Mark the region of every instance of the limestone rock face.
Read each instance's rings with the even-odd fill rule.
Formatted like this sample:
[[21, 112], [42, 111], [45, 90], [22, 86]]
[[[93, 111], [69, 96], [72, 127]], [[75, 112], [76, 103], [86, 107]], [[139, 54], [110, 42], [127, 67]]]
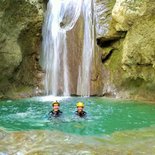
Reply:
[[32, 86], [37, 88], [39, 77], [38, 79], [39, 69], [39, 54], [41, 39], [41, 29], [43, 17], [43, 6], [44, 4], [42, 0], [21, 0], [23, 1], [15, 0], [4, 0], [0, 2], [0, 73], [1, 71], [0, 78], [0, 94], [6, 95], [7, 91], [10, 97], [12, 91], [19, 91], [15, 89], [20, 87], [24, 89], [25, 86], [30, 88]]
[[96, 34], [98, 38], [101, 37], [106, 36], [109, 32], [110, 23], [112, 22], [112, 15], [111, 17], [112, 12], [111, 11], [115, 3], [115, 0], [103, 1], [105, 0], [96, 0], [95, 4], [96, 20]]
[[147, 10], [147, 3], [149, 3], [149, 1], [147, 0], [134, 0], [136, 1], [132, 0], [130, 1], [124, 0], [116, 0], [116, 2], [113, 8], [112, 12], [112, 16], [113, 18], [117, 23], [115, 27], [117, 31], [127, 31], [131, 26], [134, 22], [134, 21], [145, 14], [146, 14]]
[[[102, 55], [103, 69], [105, 76], [103, 79], [104, 86], [103, 87], [103, 93], [107, 94], [111, 94], [118, 97], [140, 99], [155, 100], [155, 43], [155, 1], [151, 0], [133, 0], [129, 1], [125, 0], [116, 0], [116, 1], [112, 8], [113, 9], [109, 8], [111, 15], [112, 20], [107, 22], [109, 26], [105, 30], [110, 34], [120, 34], [116, 39], [114, 35], [109, 36], [107, 41], [106, 37], [107, 33], [101, 33], [97, 35], [98, 44], [102, 49]], [[101, 31], [97, 31], [98, 33]]]

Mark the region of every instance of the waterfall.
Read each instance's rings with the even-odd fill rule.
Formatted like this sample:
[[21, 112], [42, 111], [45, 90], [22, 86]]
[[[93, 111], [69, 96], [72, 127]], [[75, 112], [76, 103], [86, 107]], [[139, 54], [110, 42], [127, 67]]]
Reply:
[[67, 55], [68, 51], [67, 49], [66, 32], [72, 29], [74, 26], [79, 17], [81, 12], [82, 0], [49, 0], [46, 13], [45, 20], [43, 27], [42, 35], [43, 37], [43, 54], [44, 52], [43, 61], [43, 67], [46, 73], [45, 74], [45, 81], [44, 79], [45, 90], [47, 95], [51, 94], [56, 96], [61, 94], [66, 95], [70, 95], [69, 84], [69, 73], [67, 61]]
[[76, 23], [81, 13], [81, 8], [82, 10], [84, 25], [84, 33], [83, 48], [81, 62], [79, 66], [79, 70], [77, 70], [78, 74], [77, 93], [79, 95], [86, 96], [90, 95], [91, 68], [94, 49], [94, 27], [93, 4], [93, 0], [49, 0], [48, 2], [46, 14], [42, 32], [43, 38], [43, 54], [44, 52], [43, 61], [43, 67], [45, 71], [45, 78], [44, 82], [46, 94], [49, 95], [70, 95], [70, 76], [68, 64], [68, 56], [67, 37], [66, 33], [72, 29]]
[[81, 65], [79, 67], [78, 86], [77, 84], [77, 94], [79, 94], [83, 96], [90, 96], [90, 89], [91, 73], [91, 69], [92, 61], [94, 50], [94, 17], [93, 12], [94, 4], [92, 0], [84, 0], [83, 6], [83, 10], [84, 24], [84, 38], [83, 49]]

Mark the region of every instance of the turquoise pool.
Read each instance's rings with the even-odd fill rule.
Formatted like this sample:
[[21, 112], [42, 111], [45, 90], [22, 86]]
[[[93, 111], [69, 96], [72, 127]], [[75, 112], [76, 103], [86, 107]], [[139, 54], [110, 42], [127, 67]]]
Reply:
[[[151, 104], [137, 101], [133, 101], [117, 100], [113, 99], [92, 97], [88, 98], [72, 97], [68, 98], [56, 97], [35, 97], [35, 98], [16, 100], [6, 100], [0, 101], [0, 155], [8, 155], [12, 154], [23, 155], [74, 155], [122, 155], [155, 155], [155, 104]], [[63, 111], [63, 116], [59, 118], [48, 119], [48, 114], [52, 107], [51, 103], [56, 100], [61, 103], [61, 111]], [[88, 114], [86, 119], [82, 119], [75, 116], [74, 113], [76, 109], [76, 102], [81, 101], [85, 103], [85, 110]]]
[[[132, 101], [125, 101], [115, 100], [103, 98], [82, 98], [72, 97], [70, 98], [56, 98], [60, 101], [61, 105], [60, 109], [63, 111], [63, 116], [59, 118], [54, 118], [48, 121], [48, 114], [52, 107], [51, 104], [52, 101], [47, 100], [43, 98], [35, 98], [29, 99], [15, 100], [1, 101], [0, 104], [0, 126], [8, 130], [20, 131], [25, 130], [56, 130], [61, 131], [66, 133], [70, 133], [84, 135], [110, 134], [116, 131], [120, 131], [127, 130], [137, 129], [145, 127], [149, 127], [155, 125], [155, 105], [151, 104], [146, 104], [138, 102]], [[81, 101], [85, 103], [85, 110], [87, 113], [87, 119], [82, 119], [75, 116], [74, 113], [76, 109], [76, 102]]]

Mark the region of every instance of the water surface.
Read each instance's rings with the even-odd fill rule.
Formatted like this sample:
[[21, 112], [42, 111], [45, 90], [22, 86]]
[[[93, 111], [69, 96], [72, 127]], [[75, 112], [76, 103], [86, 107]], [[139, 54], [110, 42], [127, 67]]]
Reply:
[[[12, 154], [29, 155], [52, 155], [99, 155], [103, 154], [108, 155], [155, 155], [155, 105], [136, 101], [127, 101], [102, 98], [77, 98], [79, 97], [65, 98], [58, 97], [56, 98], [40, 97], [36, 98], [17, 100], [10, 100], [0, 101], [0, 155], [8, 155]], [[57, 100], [61, 102], [61, 109], [63, 112], [63, 117], [56, 119], [54, 118], [50, 120], [48, 118], [48, 112], [52, 109], [51, 102]], [[75, 116], [74, 113], [76, 109], [76, 102], [83, 101], [85, 104], [85, 110], [88, 114], [86, 119], [81, 119]]]
[[[61, 105], [60, 109], [63, 111], [63, 116], [59, 118], [54, 118], [50, 120], [48, 118], [48, 114], [52, 107], [51, 102], [43, 98], [38, 98], [28, 99], [9, 101], [1, 101], [0, 105], [1, 109], [0, 122], [0, 126], [9, 130], [17, 131], [32, 130], [56, 130], [61, 131], [66, 133], [70, 133], [82, 135], [89, 135], [108, 134], [112, 133], [116, 131], [128, 130], [137, 129], [145, 127], [149, 127], [155, 125], [155, 105], [151, 104], [146, 104], [138, 102], [132, 101], [127, 101], [113, 100], [102, 98], [77, 98], [74, 97], [70, 98], [59, 98]], [[75, 116], [74, 113], [76, 110], [76, 102], [81, 101], [85, 103], [85, 110], [87, 113], [87, 119], [82, 119]]]

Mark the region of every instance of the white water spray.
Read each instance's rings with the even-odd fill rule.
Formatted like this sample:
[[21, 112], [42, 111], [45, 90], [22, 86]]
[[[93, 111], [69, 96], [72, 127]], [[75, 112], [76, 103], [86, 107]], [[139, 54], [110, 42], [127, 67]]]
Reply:
[[43, 50], [44, 56], [43, 64], [45, 72], [46, 72], [45, 77], [44, 83], [46, 92], [47, 95], [51, 94], [57, 96], [55, 95], [60, 95], [60, 92], [63, 92], [63, 95], [70, 95], [69, 86], [69, 74], [67, 60], [67, 49], [66, 32], [72, 29], [74, 26], [80, 15], [82, 3], [82, 0], [49, 0], [47, 7], [47, 9], [45, 21], [43, 28]]
[[84, 0], [83, 7], [84, 25], [84, 41], [83, 48], [82, 61], [80, 66], [79, 67], [78, 85], [77, 86], [77, 94], [79, 94], [83, 96], [90, 96], [90, 90], [91, 72], [91, 68], [93, 56], [94, 50], [94, 25], [93, 8], [94, 7], [93, 4], [94, 4], [93, 1], [88, 0]]

